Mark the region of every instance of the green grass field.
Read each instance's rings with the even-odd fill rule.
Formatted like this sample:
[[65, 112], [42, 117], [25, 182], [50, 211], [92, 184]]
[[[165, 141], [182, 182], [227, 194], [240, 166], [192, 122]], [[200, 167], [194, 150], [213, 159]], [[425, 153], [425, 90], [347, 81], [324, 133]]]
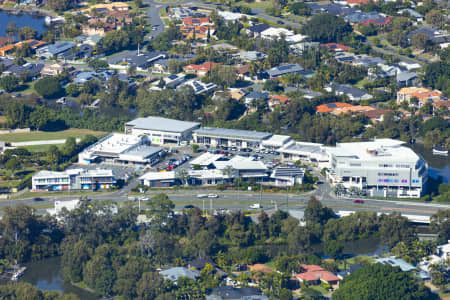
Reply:
[[0, 134], [0, 141], [11, 142], [24, 142], [28, 141], [49, 140], [65, 139], [69, 137], [81, 138], [85, 136], [90, 134], [96, 136], [100, 135], [105, 134], [104, 132], [96, 131], [85, 129], [78, 129], [73, 128], [61, 131], [53, 132], [46, 132], [38, 131], [26, 133], [18, 133]]
[[24, 148], [31, 152], [44, 152], [48, 151], [50, 147], [54, 145], [59, 149], [61, 150], [63, 148], [64, 144], [50, 144], [46, 145], [38, 145], [24, 146], [19, 148]]

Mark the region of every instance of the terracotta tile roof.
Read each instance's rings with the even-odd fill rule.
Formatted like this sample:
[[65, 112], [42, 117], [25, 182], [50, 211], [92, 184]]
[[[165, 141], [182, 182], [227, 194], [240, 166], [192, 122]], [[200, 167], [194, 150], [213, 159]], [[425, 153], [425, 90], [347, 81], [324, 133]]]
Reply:
[[236, 69], [237, 73], [240, 74], [244, 74], [248, 73], [250, 69], [250, 65], [243, 65], [241, 66], [237, 66]]
[[187, 17], [183, 19], [183, 23], [184, 25], [195, 26], [199, 26], [205, 24], [211, 24], [211, 21], [209, 17], [201, 17], [197, 18], [191, 17]]
[[9, 41], [8, 38], [2, 37], [0, 37], [0, 46], [3, 46], [4, 45]]
[[287, 96], [283, 95], [275, 95], [277, 96], [273, 96], [270, 100], [269, 98], [269, 102], [271, 102], [275, 104], [276, 103], [286, 104], [289, 100], [289, 99]]
[[374, 110], [362, 112], [364, 115], [371, 119], [376, 118], [378, 118], [390, 111], [392, 110], [386, 109], [374, 109]]
[[375, 110], [375, 108], [368, 106], [354, 106], [350, 107], [342, 107], [334, 109], [331, 113], [336, 114], [336, 115], [339, 114], [345, 113], [343, 114], [349, 113], [353, 113], [370, 111]]
[[353, 48], [341, 44], [333, 43], [327, 43], [325, 44], [321, 44], [320, 47], [325, 47], [329, 50], [333, 50], [334, 51], [339, 50], [344, 51], [348, 51]]
[[325, 270], [321, 267], [316, 265], [301, 265], [302, 268], [307, 271], [302, 273], [296, 274], [296, 277], [304, 281], [313, 281], [322, 280], [327, 282], [340, 281], [340, 278], [339, 278], [330, 272]]
[[185, 70], [192, 70], [196, 71], [209, 72], [213, 66], [217, 65], [217, 63], [211, 62], [206, 62], [200, 65], [192, 64], [191, 64], [184, 67]]
[[337, 108], [346, 107], [352, 107], [353, 105], [347, 103], [337, 102], [335, 103], [329, 103], [320, 105], [316, 107], [316, 111], [320, 113], [327, 113], [331, 112]]

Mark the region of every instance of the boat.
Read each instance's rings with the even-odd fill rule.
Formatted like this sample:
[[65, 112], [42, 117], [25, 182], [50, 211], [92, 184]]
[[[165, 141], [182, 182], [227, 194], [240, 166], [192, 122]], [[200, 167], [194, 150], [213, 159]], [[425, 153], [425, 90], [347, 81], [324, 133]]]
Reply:
[[26, 267], [21, 267], [21, 268], [14, 272], [11, 278], [12, 281], [16, 281], [21, 277], [22, 277], [26, 269]]
[[54, 23], [64, 23], [65, 21], [64, 17], [60, 16], [52, 18], [51, 16], [46, 16], [45, 19], [45, 23], [48, 27], [49, 26]]
[[439, 155], [448, 156], [448, 154], [449, 150], [444, 148], [444, 147], [439, 146], [435, 146], [434, 148], [433, 146], [432, 153], [435, 155]]

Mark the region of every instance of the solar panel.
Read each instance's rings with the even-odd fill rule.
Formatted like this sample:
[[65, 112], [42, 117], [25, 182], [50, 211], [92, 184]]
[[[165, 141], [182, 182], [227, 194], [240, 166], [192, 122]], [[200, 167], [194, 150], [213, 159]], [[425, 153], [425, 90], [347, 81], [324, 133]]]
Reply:
[[331, 104], [327, 104], [327, 107], [330, 108], [335, 108], [338, 106], [336, 104], [332, 103]]

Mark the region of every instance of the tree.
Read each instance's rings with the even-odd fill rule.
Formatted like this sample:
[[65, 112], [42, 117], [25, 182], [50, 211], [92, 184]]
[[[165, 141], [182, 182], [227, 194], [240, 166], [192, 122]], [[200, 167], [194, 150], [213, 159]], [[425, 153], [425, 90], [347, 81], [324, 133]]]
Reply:
[[25, 40], [36, 39], [37, 37], [37, 31], [31, 27], [27, 26], [25, 26], [21, 28], [20, 29], [18, 32], [18, 38], [21, 40]]
[[73, 97], [77, 97], [79, 95], [80, 91], [77, 85], [73, 83], [71, 83], [66, 86], [66, 94]]
[[183, 185], [187, 186], [188, 185], [189, 173], [185, 168], [177, 168], [175, 172], [175, 177], [181, 181]]
[[88, 65], [96, 71], [100, 69], [105, 69], [109, 67], [109, 65], [105, 60], [95, 59], [97, 60], [93, 60], [89, 61]]
[[438, 27], [443, 27], [445, 20], [445, 19], [442, 13], [438, 10], [431, 10], [425, 15], [425, 19], [428, 24]]
[[418, 281], [412, 273], [402, 271], [397, 267], [395, 268], [389, 265], [373, 264], [357, 270], [342, 281], [338, 290], [333, 293], [332, 300], [362, 299], [360, 300], [377, 299], [395, 299], [404, 300], [408, 299], [425, 300], [431, 300], [439, 298], [437, 294], [433, 294], [423, 283]]
[[345, 21], [341, 17], [337, 17], [329, 14], [314, 15], [302, 29], [303, 33], [311, 37], [312, 41], [317, 41], [323, 43], [336, 42], [340, 42], [341, 40], [352, 32], [352, 27]]
[[19, 169], [20, 165], [21, 165], [19, 160], [15, 158], [12, 158], [8, 160], [5, 165], [6, 169], [9, 170], [13, 171], [14, 173]]
[[10, 21], [12, 22], [9, 22], [6, 29], [6, 33], [8, 37], [10, 42], [12, 42], [14, 40], [14, 36], [18, 33], [18, 28], [15, 22], [14, 21]]
[[438, 241], [442, 243], [447, 242], [450, 238], [450, 210], [448, 209], [446, 210], [440, 210], [435, 214], [431, 216], [431, 227], [433, 231], [438, 233]]
[[233, 180], [235, 176], [235, 171], [232, 166], [226, 166], [222, 171], [223, 175], [227, 178], [229, 182], [233, 182]]
[[74, 1], [70, 0], [49, 0], [47, 3], [50, 8], [58, 12], [60, 12], [68, 10], [69, 8], [73, 7], [74, 3]]
[[328, 255], [334, 259], [336, 259], [340, 258], [341, 255], [343, 250], [343, 246], [341, 242], [334, 240], [330, 240], [325, 243], [324, 249], [324, 253], [327, 255]]
[[57, 77], [49, 76], [41, 79], [37, 81], [34, 87], [37, 93], [46, 98], [56, 98], [61, 96], [64, 94], [64, 90], [61, 85], [59, 80]]
[[316, 199], [313, 197], [308, 201], [307, 206], [306, 210], [305, 208], [304, 216], [307, 223], [312, 225], [317, 224], [323, 224], [327, 223], [328, 220], [334, 217], [334, 213], [333, 210], [327, 207], [323, 207], [321, 203]]
[[167, 221], [169, 217], [173, 214], [173, 209], [175, 206], [173, 202], [169, 198], [166, 194], [157, 194], [149, 200], [147, 204], [149, 208], [146, 212], [150, 217], [155, 220], [155, 224], [159, 226], [163, 226]]
[[131, 77], [136, 75], [137, 69], [136, 65], [132, 64], [134, 65], [130, 65], [127, 70], [128, 77], [129, 76]]
[[154, 299], [163, 292], [163, 285], [164, 281], [160, 274], [156, 272], [146, 272], [142, 274], [141, 279], [137, 283], [137, 287], [136, 285], [137, 291], [138, 299], [143, 300], [152, 300]]
[[134, 2], [137, 8], [141, 8], [143, 5], [143, 1], [141, 0], [134, 0]]
[[172, 59], [169, 59], [168, 64], [168, 71], [172, 74], [180, 73], [183, 69], [183, 62]]
[[1, 78], [0, 79], [0, 87], [6, 91], [9, 92], [11, 92], [15, 90], [19, 87], [19, 82], [18, 78], [14, 75], [8, 75]]
[[422, 50], [426, 50], [426, 49], [431, 43], [431, 41], [426, 34], [422, 33], [417, 33], [412, 36], [411, 41], [412, 46], [416, 49]]

